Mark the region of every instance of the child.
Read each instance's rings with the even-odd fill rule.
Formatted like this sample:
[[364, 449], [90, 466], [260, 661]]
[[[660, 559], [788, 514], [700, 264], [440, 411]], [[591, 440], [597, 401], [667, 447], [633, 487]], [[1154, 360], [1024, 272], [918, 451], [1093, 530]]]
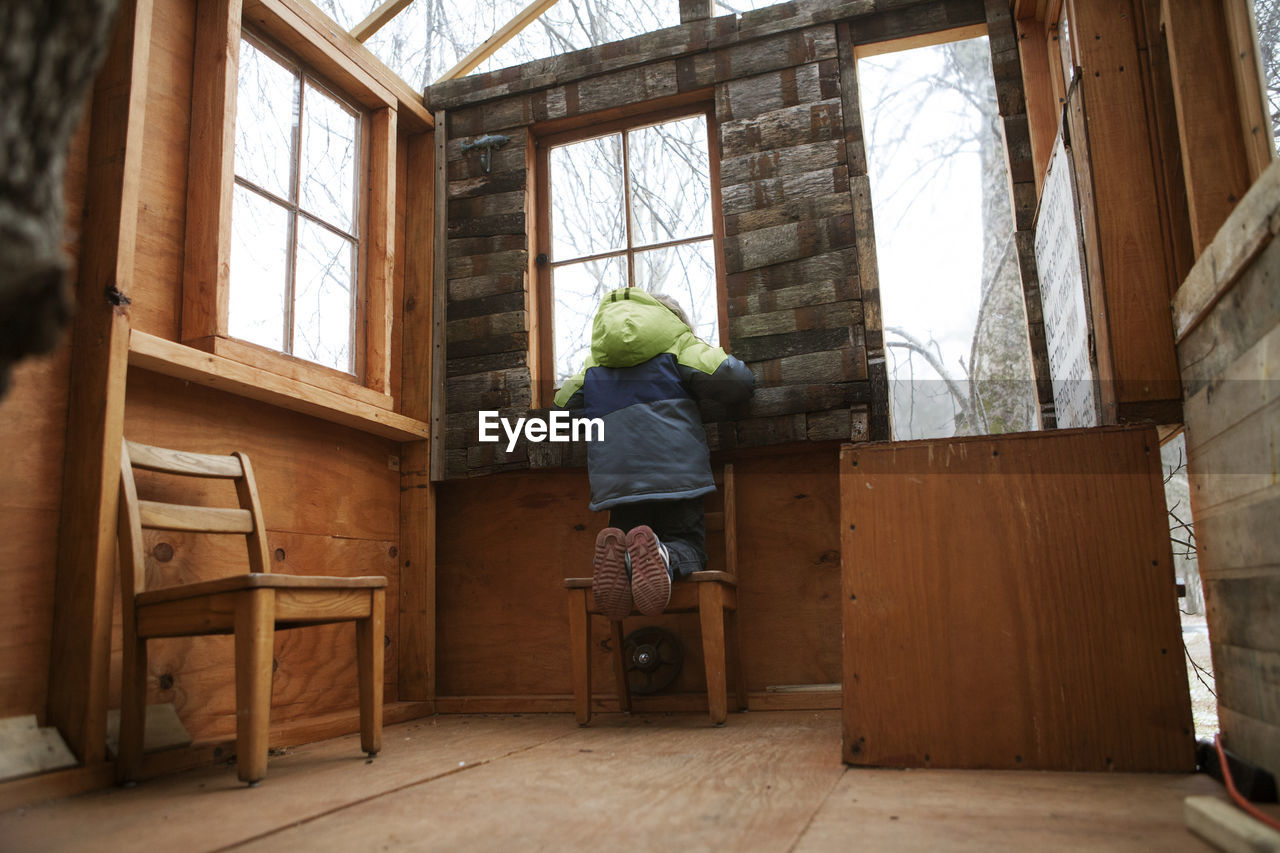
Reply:
[[595, 546], [593, 594], [598, 610], [612, 620], [620, 620], [631, 612], [633, 599], [640, 612], [651, 616], [661, 614], [669, 602], [672, 579], [704, 569], [706, 561], [702, 496], [715, 490], [697, 399], [705, 397], [730, 405], [748, 399], [754, 391], [754, 377], [741, 361], [695, 337], [681, 308], [670, 298], [626, 287], [605, 296], [594, 318], [590, 354], [581, 370], [556, 394], [555, 405], [604, 420], [604, 439], [588, 444], [588, 468], [592, 496], [590, 510], [610, 509], [610, 525], [599, 533]]

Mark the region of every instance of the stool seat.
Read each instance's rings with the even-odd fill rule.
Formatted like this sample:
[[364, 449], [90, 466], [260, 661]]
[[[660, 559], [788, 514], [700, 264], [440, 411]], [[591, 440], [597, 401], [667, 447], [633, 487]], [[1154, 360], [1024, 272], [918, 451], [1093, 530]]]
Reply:
[[[698, 613], [706, 673], [709, 714], [714, 725], [722, 725], [727, 717], [727, 657], [731, 650], [735, 664], [735, 696], [739, 710], [747, 710], [747, 698], [737, 631], [737, 577], [733, 571], [697, 571], [672, 583], [670, 600], [663, 613]], [[564, 586], [568, 594], [575, 716], [579, 725], [586, 726], [591, 719], [591, 616], [601, 616], [591, 593], [593, 578], [565, 578]], [[632, 709], [623, 656], [624, 644], [621, 621], [610, 621], [612, 660], [620, 710], [628, 712]], [[736, 569], [736, 538], [734, 534], [734, 490], [732, 464], [724, 467], [725, 568]], [[633, 608], [632, 615], [642, 615]]]

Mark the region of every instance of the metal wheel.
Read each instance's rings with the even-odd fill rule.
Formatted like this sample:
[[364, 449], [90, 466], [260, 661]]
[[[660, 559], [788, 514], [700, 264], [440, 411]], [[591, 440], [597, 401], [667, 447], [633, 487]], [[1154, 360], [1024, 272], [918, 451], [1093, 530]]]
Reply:
[[659, 692], [671, 684], [679, 674], [683, 660], [683, 647], [678, 637], [672, 632], [660, 626], [648, 626], [637, 629], [624, 638], [623, 659], [630, 693], [643, 695]]

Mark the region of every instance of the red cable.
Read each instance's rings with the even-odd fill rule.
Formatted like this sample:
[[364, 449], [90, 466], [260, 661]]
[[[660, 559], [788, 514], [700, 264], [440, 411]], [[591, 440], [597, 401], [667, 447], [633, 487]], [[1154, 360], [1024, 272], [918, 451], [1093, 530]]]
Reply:
[[1220, 734], [1215, 734], [1214, 743], [1217, 751], [1225, 785], [1230, 796], [1237, 806], [1256, 819], [1274, 829], [1280, 832], [1280, 822], [1259, 810], [1255, 807], [1239, 793], [1234, 784], [1229, 767], [1221, 742]]

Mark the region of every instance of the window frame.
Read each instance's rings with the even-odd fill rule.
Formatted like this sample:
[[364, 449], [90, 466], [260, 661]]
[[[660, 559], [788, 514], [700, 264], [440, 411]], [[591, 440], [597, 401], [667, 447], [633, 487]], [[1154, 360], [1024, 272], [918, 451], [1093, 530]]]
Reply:
[[[367, 69], [350, 48], [314, 22], [308, 11], [288, 0], [199, 0], [196, 6], [195, 67], [207, 69], [193, 78], [181, 315], [179, 343], [387, 410], [394, 410], [392, 347], [393, 341], [398, 113], [406, 113], [407, 129], [432, 126], [429, 113], [409, 99], [398, 84]], [[356, 273], [354, 360], [356, 373], [347, 373], [228, 335], [232, 200], [235, 186], [234, 153], [240, 43], [243, 35], [300, 70], [314, 83], [360, 115], [361, 152], [357, 160], [356, 226], [359, 243]]]
[[[370, 124], [367, 112], [359, 104], [336, 89], [308, 66], [250, 28], [244, 28], [241, 34], [242, 39], [296, 75], [299, 94], [299, 126], [294, 136], [291, 160], [293, 202], [235, 173], [233, 152], [233, 196], [235, 187], [240, 187], [285, 210], [289, 217], [286, 293], [287, 299], [283, 320], [287, 349], [277, 349], [228, 334], [227, 339], [262, 352], [286, 356], [308, 367], [329, 371], [338, 376], [358, 379], [364, 375], [365, 324], [362, 309], [368, 242], [366, 237], [368, 213], [366, 138]], [[356, 257], [352, 272], [349, 325], [350, 371], [345, 371], [296, 355], [294, 348], [294, 324], [297, 283], [298, 223], [304, 218], [347, 241], [354, 242]], [[352, 233], [348, 233], [305, 209], [300, 196], [300, 177], [303, 154], [302, 129], [306, 107], [306, 91], [308, 84], [318, 89], [354, 116], [356, 129], [354, 173]], [[230, 119], [234, 127], [238, 119], [238, 113]]]
[[551, 407], [557, 387], [555, 373], [554, 298], [551, 278], [553, 266], [563, 263], [575, 263], [599, 257], [623, 255], [627, 260], [627, 287], [634, 287], [634, 260], [637, 252], [704, 241], [705, 235], [636, 247], [632, 243], [632, 217], [629, 181], [624, 176], [624, 197], [627, 243], [623, 249], [557, 262], [551, 260], [551, 217], [550, 150], [556, 147], [700, 115], [706, 120], [712, 230], [711, 237], [715, 268], [718, 345], [729, 351], [730, 338], [724, 248], [725, 237], [721, 201], [719, 136], [714, 101], [706, 100], [694, 103], [652, 108], [594, 122], [580, 119], [570, 129], [549, 131], [531, 136], [534, 152], [536, 243], [531, 255], [535, 285], [535, 321], [530, 328], [530, 359], [534, 404], [544, 408]]

